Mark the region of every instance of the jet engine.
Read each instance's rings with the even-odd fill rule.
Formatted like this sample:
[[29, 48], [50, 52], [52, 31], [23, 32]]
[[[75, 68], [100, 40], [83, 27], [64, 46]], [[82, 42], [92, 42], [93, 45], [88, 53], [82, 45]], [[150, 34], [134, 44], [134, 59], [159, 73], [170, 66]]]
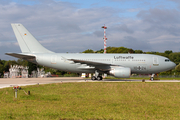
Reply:
[[131, 69], [130, 68], [122, 67], [113, 67], [109, 72], [109, 74], [115, 76], [113, 77], [122, 78], [129, 78], [131, 74]]

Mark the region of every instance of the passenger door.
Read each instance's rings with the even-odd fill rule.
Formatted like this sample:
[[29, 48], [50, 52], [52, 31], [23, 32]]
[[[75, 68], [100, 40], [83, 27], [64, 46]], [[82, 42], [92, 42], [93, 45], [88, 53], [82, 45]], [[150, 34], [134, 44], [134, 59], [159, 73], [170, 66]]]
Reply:
[[51, 57], [51, 64], [56, 64], [57, 58], [57, 57], [58, 56], [54, 55], [52, 56]]
[[158, 66], [159, 65], [158, 58], [159, 57], [153, 57], [153, 66]]

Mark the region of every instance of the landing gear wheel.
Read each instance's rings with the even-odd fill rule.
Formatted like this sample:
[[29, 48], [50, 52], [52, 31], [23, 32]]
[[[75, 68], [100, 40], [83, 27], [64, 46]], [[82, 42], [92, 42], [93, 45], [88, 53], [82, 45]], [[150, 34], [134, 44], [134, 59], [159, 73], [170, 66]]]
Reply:
[[98, 81], [102, 80], [102, 76], [98, 76], [97, 79]]
[[91, 80], [95, 81], [93, 80], [96, 80], [96, 78], [97, 77], [93, 76], [92, 75]]

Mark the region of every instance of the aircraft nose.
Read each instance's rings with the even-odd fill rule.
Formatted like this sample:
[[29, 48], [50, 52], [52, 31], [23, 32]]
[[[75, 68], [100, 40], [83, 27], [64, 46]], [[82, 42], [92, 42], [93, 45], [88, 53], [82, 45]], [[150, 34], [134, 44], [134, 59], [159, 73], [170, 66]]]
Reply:
[[171, 66], [173, 67], [171, 68], [174, 68], [176, 67], [176, 65], [173, 61]]

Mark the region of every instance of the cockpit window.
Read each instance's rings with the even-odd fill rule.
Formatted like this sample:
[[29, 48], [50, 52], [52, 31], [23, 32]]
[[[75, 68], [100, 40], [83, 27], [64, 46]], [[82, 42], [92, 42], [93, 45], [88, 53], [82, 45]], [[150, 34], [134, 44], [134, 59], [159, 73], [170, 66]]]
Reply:
[[170, 60], [169, 59], [165, 59], [165, 62], [169, 62]]

